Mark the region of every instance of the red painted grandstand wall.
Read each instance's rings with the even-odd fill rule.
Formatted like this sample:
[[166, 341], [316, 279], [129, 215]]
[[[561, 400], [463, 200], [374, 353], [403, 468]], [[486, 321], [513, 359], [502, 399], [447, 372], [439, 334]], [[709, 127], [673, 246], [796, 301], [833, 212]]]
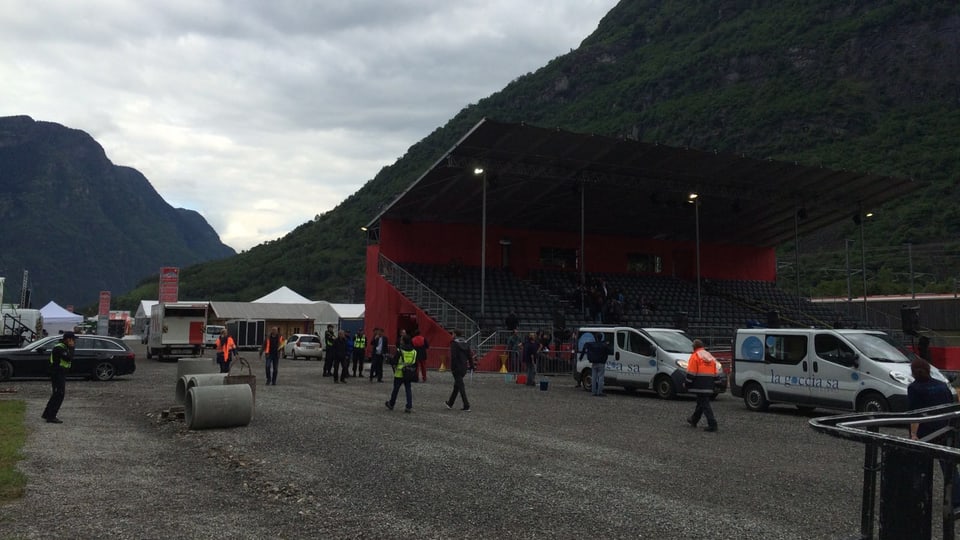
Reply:
[[415, 314], [419, 330], [430, 343], [427, 366], [431, 368], [438, 368], [442, 357], [447, 355], [451, 336], [420, 309], [402, 295], [378, 273], [379, 246], [371, 245], [367, 247], [365, 290], [365, 308], [364, 321], [365, 331], [368, 337], [368, 343], [372, 343], [373, 329], [377, 327], [383, 328], [391, 346], [396, 346], [397, 326], [397, 316], [402, 313], [410, 313]]
[[[465, 266], [480, 266], [479, 246], [481, 235], [479, 226], [472, 224], [403, 223], [389, 220], [381, 220], [381, 248], [385, 256], [398, 263], [447, 264], [456, 259]], [[587, 236], [585, 240], [586, 272], [625, 273], [627, 268], [627, 254], [632, 253], [645, 253], [661, 256], [663, 263], [663, 275], [691, 279], [696, 276], [696, 248], [693, 242], [672, 242], [629, 237]], [[521, 278], [531, 270], [539, 268], [540, 248], [545, 247], [580, 249], [580, 235], [547, 231], [519, 230], [488, 226], [487, 235], [487, 267], [497, 268], [501, 266], [501, 239], [510, 240], [510, 266]], [[746, 246], [703, 244], [701, 248], [701, 276], [709, 279], [776, 281], [776, 262], [774, 249]]]

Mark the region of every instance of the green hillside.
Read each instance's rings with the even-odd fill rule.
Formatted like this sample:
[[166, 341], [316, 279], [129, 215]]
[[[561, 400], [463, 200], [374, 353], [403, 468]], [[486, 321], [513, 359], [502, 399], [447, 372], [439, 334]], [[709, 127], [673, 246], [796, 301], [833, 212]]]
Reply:
[[[643, 140], [837, 168], [917, 178], [929, 184], [914, 196], [877, 210], [865, 227], [869, 293], [907, 290], [907, 242], [912, 242], [918, 290], [952, 290], [959, 251], [960, 210], [955, 205], [960, 156], [960, 8], [955, 1], [906, 2], [758, 1], [693, 2], [625, 0], [612, 10], [580, 47], [460, 112], [444, 126], [431, 133], [335, 209], [285, 236], [232, 258], [189, 268], [182, 275], [182, 297], [248, 300], [284, 284], [309, 297], [340, 301], [362, 301], [364, 238], [359, 229], [483, 117], [589, 133], [633, 137]], [[845, 294], [844, 238], [859, 238], [852, 220], [800, 241], [804, 294]], [[125, 299], [156, 298], [156, 283], [152, 277]], [[782, 246], [783, 264], [793, 264], [793, 245]], [[781, 273], [793, 289], [792, 269]], [[854, 295], [862, 289], [855, 279]]]

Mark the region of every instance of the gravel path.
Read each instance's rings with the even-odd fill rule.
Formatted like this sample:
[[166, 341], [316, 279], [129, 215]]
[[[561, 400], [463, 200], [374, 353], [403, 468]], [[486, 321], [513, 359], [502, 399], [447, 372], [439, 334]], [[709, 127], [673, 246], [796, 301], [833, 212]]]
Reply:
[[[430, 372], [428, 383], [414, 384], [414, 413], [383, 407], [391, 386], [354, 379], [339, 386], [321, 377], [319, 362], [282, 360], [279, 385], [257, 388], [256, 414], [249, 427], [189, 432], [182, 421], [162, 420], [159, 411], [173, 404], [176, 365], [138, 358], [137, 373], [111, 382], [69, 381], [60, 426], [39, 419], [50, 385], [41, 380], [6, 383], [18, 391], [0, 399], [26, 399], [29, 435], [21, 468], [30, 481], [24, 498], [0, 508], [0, 538], [729, 538], [800, 539], [852, 537], [859, 529], [862, 446], [816, 433], [807, 425], [810, 416], [786, 407], [764, 414], [750, 413], [728, 393], [714, 403], [722, 431], [712, 434], [688, 427], [683, 420], [693, 409], [693, 400], [662, 401], [651, 395], [611, 391], [605, 400], [573, 387], [572, 378], [553, 378], [548, 392], [506, 383], [500, 374], [479, 374], [466, 384], [474, 411], [447, 410], [442, 403], [452, 387], [450, 374]], [[253, 361], [255, 372], [262, 382], [262, 362]]]

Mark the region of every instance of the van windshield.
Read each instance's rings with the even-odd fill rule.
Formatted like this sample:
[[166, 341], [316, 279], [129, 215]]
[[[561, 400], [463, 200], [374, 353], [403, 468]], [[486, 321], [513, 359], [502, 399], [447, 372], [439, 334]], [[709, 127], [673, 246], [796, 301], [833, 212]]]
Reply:
[[909, 363], [911, 360], [891, 337], [885, 334], [853, 333], [848, 334], [844, 334], [844, 337], [854, 344], [856, 348], [868, 357], [876, 361], [882, 362], [901, 363]]
[[650, 329], [646, 331], [660, 348], [668, 352], [675, 353], [692, 353], [693, 349], [692, 339], [684, 333], [675, 331]]

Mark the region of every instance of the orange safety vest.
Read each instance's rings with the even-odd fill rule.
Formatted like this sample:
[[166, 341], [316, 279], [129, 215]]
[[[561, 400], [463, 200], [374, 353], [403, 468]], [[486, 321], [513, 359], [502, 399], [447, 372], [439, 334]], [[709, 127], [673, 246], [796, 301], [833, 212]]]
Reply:
[[232, 336], [227, 335], [226, 344], [222, 343], [222, 337], [217, 339], [215, 351], [218, 353], [223, 353], [225, 359], [230, 359], [230, 352], [236, 349], [236, 346]]
[[689, 392], [694, 393], [713, 393], [714, 389], [714, 380], [718, 374], [718, 363], [714, 357], [705, 348], [698, 348], [691, 355], [688, 360], [686, 378]]
[[[271, 353], [270, 345], [271, 341], [269, 334], [264, 341], [263, 351], [266, 355]], [[282, 335], [278, 337], [278, 349], [283, 349], [285, 345], [285, 340]]]
[[713, 377], [718, 374], [718, 363], [714, 357], [705, 348], [699, 348], [692, 353], [688, 360], [687, 372], [694, 376], [702, 376], [707, 375]]

